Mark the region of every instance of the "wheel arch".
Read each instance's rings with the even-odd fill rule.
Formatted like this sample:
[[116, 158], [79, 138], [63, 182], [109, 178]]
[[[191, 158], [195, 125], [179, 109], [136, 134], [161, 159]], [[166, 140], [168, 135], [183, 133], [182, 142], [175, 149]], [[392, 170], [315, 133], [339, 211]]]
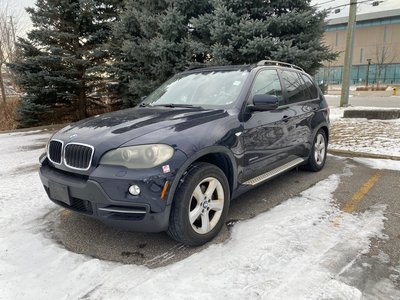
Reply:
[[318, 129], [322, 129], [324, 132], [328, 143], [329, 141], [329, 129], [327, 125], [324, 125], [322, 126]]
[[237, 185], [237, 165], [234, 156], [231, 151], [227, 148], [223, 146], [211, 146], [203, 149], [197, 152], [188, 158], [182, 166], [177, 173], [169, 191], [167, 201], [167, 205], [170, 205], [172, 202], [176, 191], [181, 181], [192, 164], [196, 162], [206, 162], [215, 165], [221, 169], [224, 173], [228, 180], [230, 191], [231, 196]]
[[314, 141], [315, 138], [318, 132], [318, 131], [322, 129], [324, 132], [326, 136], [327, 140], [328, 143], [329, 141], [329, 125], [326, 123], [322, 123], [322, 124], [314, 129], [314, 133], [313, 131], [311, 142]]

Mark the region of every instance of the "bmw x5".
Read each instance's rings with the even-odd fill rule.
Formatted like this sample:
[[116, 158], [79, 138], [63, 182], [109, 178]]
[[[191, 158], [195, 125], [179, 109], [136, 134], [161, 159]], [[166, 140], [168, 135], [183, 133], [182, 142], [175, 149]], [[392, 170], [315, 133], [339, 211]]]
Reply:
[[107, 224], [127, 230], [153, 232], [167, 231], [171, 237], [187, 245], [200, 245], [206, 243], [218, 234], [226, 218], [231, 200], [252, 188], [297, 166], [303, 166], [312, 171], [320, 171], [325, 163], [329, 132], [329, 110], [323, 95], [310, 76], [297, 66], [275, 61], [262, 61], [252, 65], [213, 67], [188, 70], [172, 77], [141, 102], [137, 107], [97, 116], [69, 125], [54, 134], [47, 144], [47, 151], [40, 158], [40, 177], [49, 198], [62, 207], [97, 219]]

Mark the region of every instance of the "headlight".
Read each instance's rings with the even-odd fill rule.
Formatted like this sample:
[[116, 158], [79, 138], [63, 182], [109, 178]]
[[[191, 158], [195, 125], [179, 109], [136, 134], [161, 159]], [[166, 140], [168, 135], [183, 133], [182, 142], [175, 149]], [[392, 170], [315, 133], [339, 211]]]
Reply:
[[167, 145], [163, 144], [151, 144], [147, 145], [141, 145], [137, 146], [123, 147], [107, 152], [101, 159], [100, 164], [107, 165], [119, 165], [124, 166], [131, 169], [140, 169], [151, 168], [161, 164], [167, 161], [173, 156], [174, 150], [173, 148]]

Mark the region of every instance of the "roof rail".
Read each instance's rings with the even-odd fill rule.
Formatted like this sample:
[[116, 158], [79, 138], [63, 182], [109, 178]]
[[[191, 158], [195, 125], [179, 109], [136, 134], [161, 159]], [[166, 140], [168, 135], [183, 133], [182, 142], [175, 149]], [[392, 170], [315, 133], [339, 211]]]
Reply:
[[301, 68], [295, 65], [283, 62], [270, 60], [262, 60], [257, 63], [257, 66], [272, 65], [287, 67], [299, 70], [304, 72], [305, 71]]

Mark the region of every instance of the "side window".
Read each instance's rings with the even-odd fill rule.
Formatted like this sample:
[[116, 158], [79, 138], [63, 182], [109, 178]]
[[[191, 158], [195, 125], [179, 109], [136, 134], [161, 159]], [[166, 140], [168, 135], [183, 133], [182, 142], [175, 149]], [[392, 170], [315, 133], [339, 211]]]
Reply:
[[276, 70], [270, 69], [266, 69], [268, 70], [263, 70], [259, 72], [255, 80], [251, 90], [251, 97], [258, 94], [262, 94], [275, 95], [279, 100], [279, 105], [284, 104], [283, 101], [281, 84]]
[[314, 99], [318, 98], [318, 91], [316, 87], [309, 77], [303, 74], [301, 74], [301, 76], [309, 90], [311, 94], [311, 98]]
[[297, 72], [291, 71], [282, 71], [282, 76], [284, 84], [286, 87], [287, 92], [288, 96], [288, 102], [290, 103], [294, 103], [304, 101], [311, 99], [311, 96], [309, 91], [307, 87], [304, 83], [299, 76]]

